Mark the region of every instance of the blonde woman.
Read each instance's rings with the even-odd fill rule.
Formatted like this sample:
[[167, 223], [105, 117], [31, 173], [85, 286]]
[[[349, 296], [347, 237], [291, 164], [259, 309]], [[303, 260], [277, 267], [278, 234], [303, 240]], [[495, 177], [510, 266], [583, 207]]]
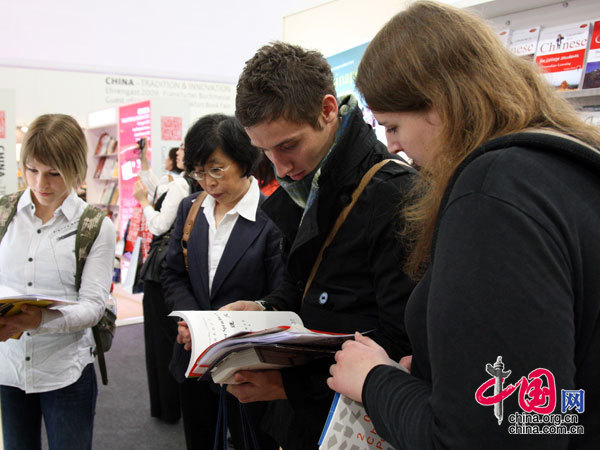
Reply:
[[[421, 166], [422, 180], [412, 189], [416, 200], [405, 211], [408, 223], [407, 236], [414, 244], [405, 269], [420, 281], [408, 301], [405, 320], [413, 350], [412, 363], [403, 360], [401, 371], [382, 348], [364, 336], [345, 344], [330, 371], [329, 387], [364, 403], [378, 433], [398, 449], [450, 448], [454, 449], [499, 448], [547, 449], [598, 448], [600, 440], [600, 279], [597, 272], [600, 265], [600, 132], [582, 122], [574, 110], [552, 88], [531, 64], [509, 53], [485, 22], [466, 11], [426, 1], [417, 2], [391, 19], [369, 44], [360, 65], [355, 83], [391, 140]], [[529, 426], [541, 422], [560, 426]]]
[[[98, 235], [86, 259], [79, 290], [76, 289], [75, 273], [76, 259], [74, 250], [78, 222], [87, 204], [76, 195], [76, 188], [85, 179], [87, 146], [82, 130], [72, 117], [59, 114], [39, 116], [30, 126], [22, 145], [21, 158], [27, 188], [20, 197], [16, 211], [0, 244], [0, 284], [25, 294], [36, 294], [75, 300], [76, 304], [54, 309], [42, 309], [35, 306], [23, 306], [22, 312], [9, 318], [0, 317], [0, 389], [4, 448], [8, 450], [41, 449], [41, 421], [43, 417], [50, 449], [91, 449], [97, 387], [93, 365], [95, 345], [90, 328], [98, 322], [103, 313], [111, 284], [115, 246], [115, 229], [110, 219], [104, 218]], [[12, 334], [21, 333], [20, 339], [11, 339]]]

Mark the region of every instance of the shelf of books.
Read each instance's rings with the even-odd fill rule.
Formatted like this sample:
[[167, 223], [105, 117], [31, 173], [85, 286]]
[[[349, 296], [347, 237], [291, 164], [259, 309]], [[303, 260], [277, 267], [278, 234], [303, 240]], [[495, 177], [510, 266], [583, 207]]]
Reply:
[[113, 220], [117, 228], [119, 223], [119, 181], [118, 172], [119, 168], [118, 153], [118, 125], [115, 112], [115, 120], [87, 128], [85, 132], [88, 145], [88, 172], [86, 178], [86, 198], [88, 203], [106, 210], [108, 214]]
[[592, 118], [591, 122], [600, 126], [600, 20], [591, 19], [557, 26], [547, 27], [536, 25], [520, 29], [503, 29], [498, 32], [500, 38], [512, 52], [528, 60], [533, 61], [540, 67], [549, 82], [588, 119]]

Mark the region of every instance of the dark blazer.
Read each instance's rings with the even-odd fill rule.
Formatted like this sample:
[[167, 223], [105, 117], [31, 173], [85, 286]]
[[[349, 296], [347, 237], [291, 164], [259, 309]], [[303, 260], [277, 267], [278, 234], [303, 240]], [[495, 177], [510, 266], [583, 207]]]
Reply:
[[[216, 310], [225, 305], [237, 300], [255, 300], [263, 298], [281, 281], [283, 269], [280, 248], [280, 231], [261, 209], [257, 209], [256, 220], [253, 222], [239, 216], [227, 243], [215, 274], [210, 295], [208, 281], [208, 224], [201, 207], [187, 245], [189, 273], [185, 266], [181, 245], [184, 225], [192, 203], [200, 193], [196, 193], [184, 199], [179, 207], [166, 258], [166, 266], [162, 272], [162, 286], [168, 310]], [[176, 344], [170, 367], [178, 381], [183, 381], [185, 372], [189, 362], [190, 352], [183, 350], [183, 346]], [[260, 204], [266, 197], [261, 194]]]

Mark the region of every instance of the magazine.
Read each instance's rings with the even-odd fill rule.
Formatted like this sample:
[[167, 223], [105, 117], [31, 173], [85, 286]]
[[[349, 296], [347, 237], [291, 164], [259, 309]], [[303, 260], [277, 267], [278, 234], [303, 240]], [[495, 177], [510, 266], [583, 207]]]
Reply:
[[535, 59], [536, 63], [540, 66], [549, 82], [559, 90], [578, 90], [581, 79], [590, 30], [589, 22], [584, 22], [544, 29], [540, 33]]
[[378, 435], [363, 405], [339, 393], [336, 393], [332, 402], [331, 408], [319, 441], [319, 450], [342, 450], [346, 449], [363, 450], [393, 450], [393, 447]]

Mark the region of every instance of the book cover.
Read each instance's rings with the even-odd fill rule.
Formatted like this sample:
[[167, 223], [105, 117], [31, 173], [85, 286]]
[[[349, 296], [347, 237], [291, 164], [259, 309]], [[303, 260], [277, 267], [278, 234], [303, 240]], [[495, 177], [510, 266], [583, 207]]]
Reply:
[[600, 88], [600, 21], [596, 21], [593, 26], [592, 38], [589, 47], [584, 77], [582, 85], [582, 89]]
[[99, 179], [101, 175], [106, 159], [105, 157], [101, 157], [100, 159], [99, 157], [97, 164], [94, 174], [94, 178]]
[[363, 405], [343, 395], [336, 393], [333, 400], [328, 417], [325, 424], [318, 444], [320, 450], [393, 450], [393, 447], [378, 435]]
[[113, 175], [116, 165], [117, 167], [117, 162], [116, 158], [103, 158], [105, 161], [99, 178], [104, 180], [109, 179], [113, 179]]
[[[169, 315], [181, 317], [189, 326], [192, 341], [190, 362], [186, 371], [186, 377], [203, 377], [211, 368], [234, 350], [260, 346], [281, 344], [292, 345], [301, 345], [324, 349], [338, 349], [345, 340], [354, 338], [354, 334], [342, 334], [311, 330], [304, 327], [300, 318], [296, 313], [287, 311], [174, 311]], [[208, 379], [209, 375], [203, 378]]]
[[516, 55], [521, 57], [529, 61], [533, 61], [536, 51], [540, 33], [540, 26], [535, 26], [522, 29], [518, 29], [513, 31], [510, 38], [509, 50]]
[[335, 350], [291, 345], [276, 344], [263, 346], [259, 345], [248, 348], [239, 349], [230, 353], [214, 365], [210, 370], [211, 377], [214, 382], [220, 384], [235, 384], [234, 375], [238, 370], [261, 370], [278, 369], [306, 364], [310, 361], [316, 358], [329, 357], [333, 357]]
[[549, 82], [559, 90], [574, 90], [579, 88], [581, 79], [590, 30], [589, 22], [585, 22], [544, 29], [540, 33], [535, 59], [536, 63], [540, 66]]

